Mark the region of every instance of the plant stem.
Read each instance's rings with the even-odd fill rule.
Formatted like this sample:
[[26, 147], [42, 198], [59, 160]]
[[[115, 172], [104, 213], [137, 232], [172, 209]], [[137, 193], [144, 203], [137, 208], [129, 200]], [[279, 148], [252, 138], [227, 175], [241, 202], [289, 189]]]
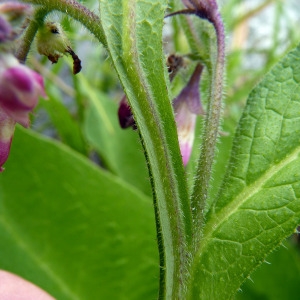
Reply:
[[204, 218], [204, 211], [207, 200], [210, 180], [211, 180], [212, 169], [218, 135], [222, 105], [224, 71], [225, 65], [225, 39], [224, 28], [221, 17], [217, 10], [212, 16], [211, 22], [214, 26], [217, 38], [217, 48], [216, 61], [212, 63], [213, 68], [211, 74], [212, 74], [211, 83], [211, 91], [210, 98], [205, 126], [205, 130], [203, 136], [203, 141], [201, 153], [195, 180], [195, 183], [191, 203], [193, 215], [193, 223], [196, 229], [194, 239], [194, 249], [198, 248], [201, 237], [201, 233], [203, 228]]
[[[187, 245], [191, 236], [191, 216], [188, 204], [188, 197], [185, 182], [181, 182], [180, 186], [175, 175], [179, 178], [183, 177], [182, 171], [183, 171], [181, 160], [180, 164], [176, 163], [176, 158], [180, 157], [179, 149], [173, 149], [169, 146], [175, 141], [170, 141], [171, 135], [167, 135], [167, 123], [169, 128], [176, 128], [168, 98], [162, 103], [158, 103], [161, 101], [162, 95], [167, 96], [165, 92], [153, 95], [154, 91], [159, 89], [152, 86], [152, 90], [149, 89], [149, 83], [156, 84], [153, 77], [147, 79], [139, 62], [139, 52], [136, 34], [135, 6], [135, 2], [132, 0], [128, 6], [124, 7], [123, 15], [127, 16], [131, 14], [132, 18], [126, 18], [123, 25], [127, 30], [123, 32], [123, 39], [127, 42], [123, 45], [122, 58], [127, 66], [131, 66], [130, 70], [125, 77], [129, 82], [123, 85], [126, 87], [131, 86], [134, 93], [128, 98], [135, 114], [135, 119], [141, 131], [144, 146], [146, 150], [150, 172], [153, 175], [151, 179], [158, 236], [158, 243], [160, 255], [160, 261], [163, 265], [160, 266], [160, 282], [159, 299], [179, 299], [183, 296], [183, 291], [186, 278], [186, 268], [188, 252]], [[171, 114], [172, 119], [168, 120]], [[163, 113], [161, 107], [164, 106]], [[127, 94], [131, 94], [126, 90]], [[174, 160], [174, 152], [176, 155]]]
[[165, 253], [163, 239], [162, 230], [159, 213], [157, 200], [155, 191], [154, 186], [155, 188], [154, 180], [151, 169], [151, 167], [148, 155], [146, 149], [143, 137], [142, 136], [140, 131], [138, 130], [140, 140], [143, 148], [146, 161], [149, 174], [149, 176], [151, 183], [153, 197], [154, 211], [155, 215], [156, 231], [158, 245], [159, 259], [159, 275], [160, 279], [159, 286], [158, 299], [164, 299], [164, 297], [166, 289], [165, 270], [166, 266]]
[[28, 54], [32, 43], [35, 36], [40, 25], [41, 26], [42, 25], [45, 18], [48, 13], [47, 9], [43, 8], [37, 8], [34, 13], [33, 17], [33, 21], [30, 22], [25, 32], [18, 49], [17, 50], [15, 54], [16, 58], [22, 63], [25, 63]]

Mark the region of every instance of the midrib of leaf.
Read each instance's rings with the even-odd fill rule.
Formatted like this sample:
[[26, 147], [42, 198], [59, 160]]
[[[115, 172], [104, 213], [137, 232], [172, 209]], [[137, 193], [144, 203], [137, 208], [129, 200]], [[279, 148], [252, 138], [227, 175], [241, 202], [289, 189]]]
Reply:
[[203, 238], [200, 243], [200, 247], [196, 257], [197, 257], [198, 262], [201, 258], [201, 254], [207, 246], [212, 237], [213, 232], [217, 230], [222, 224], [227, 219], [231, 216], [235, 214], [244, 203], [254, 195], [260, 191], [265, 183], [282, 169], [286, 166], [292, 162], [297, 159], [300, 153], [300, 145], [284, 159], [278, 163], [274, 165], [266, 172], [260, 177], [260, 179], [254, 182], [250, 185], [243, 189], [243, 191], [236, 196], [230, 203], [217, 213], [212, 216], [207, 223], [204, 229]]
[[14, 221], [8, 221], [3, 215], [0, 217], [0, 221], [5, 229], [9, 232], [10, 236], [14, 238], [15, 243], [22, 249], [23, 249], [27, 256], [31, 258], [36, 264], [41, 269], [47, 274], [49, 278], [50, 278], [60, 287], [61, 291], [65, 294], [68, 299], [80, 300], [81, 299], [78, 295], [74, 294], [70, 287], [66, 285], [64, 281], [55, 273], [55, 271], [50, 268], [49, 264], [45, 263], [37, 254], [36, 256], [36, 251], [32, 249], [28, 245], [24, 239], [12, 225]]

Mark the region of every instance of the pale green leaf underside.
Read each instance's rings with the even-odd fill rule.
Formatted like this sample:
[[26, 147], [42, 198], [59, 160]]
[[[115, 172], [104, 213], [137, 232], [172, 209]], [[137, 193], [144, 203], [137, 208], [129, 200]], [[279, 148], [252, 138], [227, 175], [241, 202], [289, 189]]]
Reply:
[[245, 279], [285, 237], [291, 234], [300, 220], [300, 72], [300, 46], [290, 53], [267, 74], [263, 80], [251, 93], [246, 107], [237, 130], [232, 153], [228, 169], [214, 208], [208, 214], [199, 253], [194, 266], [194, 275], [198, 278], [192, 290], [192, 295], [201, 299], [232, 299], [236, 291]]

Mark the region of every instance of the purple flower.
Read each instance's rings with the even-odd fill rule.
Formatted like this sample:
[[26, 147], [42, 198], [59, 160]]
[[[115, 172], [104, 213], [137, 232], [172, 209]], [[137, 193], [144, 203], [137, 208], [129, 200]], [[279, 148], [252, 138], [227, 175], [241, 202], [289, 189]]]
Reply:
[[195, 132], [196, 119], [197, 115], [204, 114], [200, 98], [199, 88], [199, 84], [203, 67], [202, 65], [198, 64], [195, 69], [189, 81], [177, 97], [173, 100], [173, 105], [175, 113], [175, 117], [177, 128], [179, 143], [184, 166], [186, 166], [189, 160], [192, 150], [194, 140]]
[[46, 97], [45, 90], [44, 92], [43, 78], [37, 73], [25, 66], [20, 64], [11, 54], [4, 54], [0, 56], [0, 171], [3, 171], [2, 165], [4, 164], [8, 156], [13, 135], [15, 123], [19, 123], [24, 127], [28, 127], [30, 122], [29, 119], [29, 113], [34, 109], [38, 102], [40, 96]]

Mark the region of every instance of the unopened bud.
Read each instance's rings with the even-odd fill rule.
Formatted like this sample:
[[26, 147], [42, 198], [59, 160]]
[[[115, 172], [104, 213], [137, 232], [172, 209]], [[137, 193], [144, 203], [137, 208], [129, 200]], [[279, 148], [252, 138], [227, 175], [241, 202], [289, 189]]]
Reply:
[[38, 74], [24, 65], [20, 64], [17, 59], [10, 54], [0, 54], [0, 172], [4, 171], [2, 167], [8, 157], [15, 127], [16, 122], [20, 123], [23, 127], [29, 127], [29, 114], [37, 104], [39, 97], [41, 96], [45, 97], [43, 78]]
[[179, 143], [182, 157], [184, 165], [187, 165], [191, 154], [194, 140], [196, 119], [197, 115], [205, 114], [202, 107], [201, 100], [199, 90], [199, 84], [203, 68], [203, 65], [198, 64], [195, 69], [189, 81], [177, 97], [173, 102], [173, 106], [175, 113], [175, 117], [177, 128]]
[[137, 129], [135, 121], [129, 104], [125, 95], [124, 95], [120, 102], [119, 108], [118, 111], [118, 115], [119, 121], [121, 128], [125, 129], [129, 127], [132, 127], [133, 129]]

